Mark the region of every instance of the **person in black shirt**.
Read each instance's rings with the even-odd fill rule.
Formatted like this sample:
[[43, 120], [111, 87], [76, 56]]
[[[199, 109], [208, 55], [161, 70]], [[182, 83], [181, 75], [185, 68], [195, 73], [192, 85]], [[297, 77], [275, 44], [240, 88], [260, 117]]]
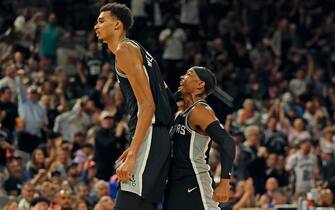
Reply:
[[18, 110], [16, 105], [12, 102], [11, 103], [12, 93], [9, 87], [5, 86], [5, 87], [0, 88], [0, 112], [1, 110], [3, 116], [3, 120], [1, 121], [2, 129], [4, 129], [7, 134], [9, 140], [11, 141], [13, 136], [13, 134], [15, 127], [15, 120], [18, 115], [17, 110]]
[[115, 56], [115, 67], [117, 79], [120, 85], [121, 90], [126, 100], [130, 115], [130, 119], [128, 124], [132, 138], [129, 148], [121, 155], [118, 162], [119, 166], [116, 171], [117, 176], [121, 184], [120, 190], [117, 196], [115, 210], [124, 209], [129, 209], [148, 210], [155, 209], [163, 194], [166, 183], [170, 158], [170, 148], [169, 127], [172, 121], [173, 117], [169, 102], [167, 90], [165, 88], [161, 73], [157, 63], [150, 53], [146, 50], [137, 42], [126, 37], [128, 31], [133, 24], [133, 16], [129, 8], [122, 4], [116, 3], [110, 3], [102, 6], [95, 28], [96, 34], [100, 40], [107, 44], [108, 48]]
[[[117, 159], [122, 153], [127, 143], [125, 136], [123, 132], [118, 134], [116, 133], [116, 129], [114, 115], [107, 111], [103, 111], [100, 115], [101, 127], [96, 131], [95, 140], [95, 146], [94, 159], [96, 163], [97, 173], [96, 177], [105, 181], [109, 181], [110, 177], [115, 174], [114, 164]], [[111, 164], [105, 164], [109, 162]]]
[[96, 84], [96, 82], [101, 74], [102, 70], [103, 60], [102, 54], [98, 51], [98, 47], [96, 42], [95, 41], [91, 41], [88, 47], [88, 51], [85, 55], [81, 56], [80, 61], [77, 65], [77, 71], [78, 71], [81, 82], [87, 86], [85, 87], [89, 90], [94, 88]]
[[[223, 202], [228, 201], [230, 189], [230, 184], [231, 172], [235, 155], [235, 143], [233, 139], [223, 127], [217, 118], [214, 112], [204, 99], [209, 95], [214, 92], [216, 85], [216, 79], [213, 73], [207, 68], [195, 66], [189, 69], [185, 75], [181, 77], [179, 90], [182, 94], [184, 105], [184, 110], [177, 112], [174, 124], [170, 132], [173, 143], [173, 154], [168, 186], [166, 191], [163, 210], [183, 210], [187, 209], [198, 210], [210, 209], [211, 210], [219, 209], [219, 202]], [[209, 173], [210, 168], [208, 164], [208, 158], [212, 140], [218, 144], [220, 153], [221, 167], [221, 181], [213, 192], [212, 185], [213, 181]]]

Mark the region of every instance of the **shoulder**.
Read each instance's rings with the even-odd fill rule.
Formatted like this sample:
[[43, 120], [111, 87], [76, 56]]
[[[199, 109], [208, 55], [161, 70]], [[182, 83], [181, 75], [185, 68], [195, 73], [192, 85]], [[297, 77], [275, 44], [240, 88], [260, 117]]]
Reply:
[[205, 104], [200, 104], [200, 103], [196, 105], [191, 109], [190, 114], [190, 116], [198, 117], [202, 117], [206, 116], [206, 117], [210, 116], [215, 117], [215, 114], [213, 110], [209, 105]]
[[118, 57], [122, 57], [126, 56], [126, 57], [130, 55], [128, 54], [133, 54], [139, 51], [139, 47], [131, 42], [129, 41], [125, 41], [119, 44], [117, 49], [115, 53], [115, 56]]
[[142, 57], [140, 49], [140, 47], [133, 43], [128, 41], [126, 41], [121, 43], [120, 43], [115, 53], [115, 55], [118, 67], [120, 67], [122, 71], [127, 71], [127, 69], [131, 66], [137, 66], [143, 63], [142, 60], [143, 60]]
[[204, 132], [205, 130], [209, 124], [217, 120], [218, 120], [215, 115], [214, 111], [212, 109], [209, 105], [201, 104], [196, 104], [191, 110], [189, 114], [189, 120], [188, 120], [191, 125], [197, 126], [201, 127]]

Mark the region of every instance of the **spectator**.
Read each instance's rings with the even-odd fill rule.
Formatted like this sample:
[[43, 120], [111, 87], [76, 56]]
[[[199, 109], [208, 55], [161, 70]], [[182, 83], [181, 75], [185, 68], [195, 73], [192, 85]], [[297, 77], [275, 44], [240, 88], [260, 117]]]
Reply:
[[241, 109], [237, 112], [237, 124], [243, 127], [251, 125], [258, 123], [259, 119], [259, 114], [255, 109], [255, 105], [253, 100], [251, 99], [246, 99], [243, 104], [243, 108]]
[[54, 132], [59, 133], [60, 133], [65, 140], [72, 142], [76, 133], [80, 132], [84, 133], [86, 131], [89, 124], [90, 123], [89, 118], [84, 109], [85, 104], [86, 102], [84, 98], [77, 100], [76, 104], [73, 106], [72, 110], [63, 113], [57, 116], [55, 120], [55, 124], [53, 130]]
[[295, 74], [295, 77], [297, 78], [292, 79], [289, 84], [289, 90], [297, 97], [301, 96], [303, 94], [307, 91], [307, 83], [305, 73], [306, 70], [302, 68], [299, 68]]
[[251, 163], [257, 158], [258, 148], [260, 141], [260, 130], [258, 126], [250, 126], [245, 129], [245, 138], [246, 138], [245, 142], [241, 145], [240, 152], [240, 156], [237, 165], [237, 176], [238, 180], [243, 180], [247, 179], [250, 175], [249, 171]]
[[333, 204], [334, 196], [331, 190], [329, 189], [322, 189], [320, 193], [320, 198], [318, 199], [317, 204], [318, 206], [327, 207], [331, 207], [335, 206]]
[[21, 187], [25, 181], [27, 181], [29, 178], [26, 173], [23, 169], [21, 161], [21, 159], [17, 157], [12, 157], [14, 158], [9, 159], [7, 163], [8, 178], [4, 182], [3, 186], [8, 196], [18, 196], [21, 192]]
[[274, 193], [278, 188], [278, 183], [276, 179], [272, 177], [271, 177], [267, 179], [266, 184], [266, 193], [261, 196], [259, 201], [262, 208], [270, 208], [274, 207], [273, 198], [274, 200]]
[[19, 209], [18, 205], [16, 201], [10, 201], [4, 206], [4, 210], [19, 210]]
[[[96, 133], [95, 142], [95, 146], [94, 159], [97, 165], [97, 177], [106, 181], [108, 181], [113, 174], [115, 173], [114, 164], [118, 157], [122, 154], [122, 150], [124, 149], [127, 142], [124, 138], [124, 131], [125, 123], [121, 122], [115, 125], [114, 115], [110, 112], [104, 111], [100, 114], [101, 127]], [[104, 161], [108, 161], [110, 164], [106, 165]]]
[[49, 170], [52, 172], [56, 172], [57, 171], [59, 172], [61, 177], [63, 178], [66, 177], [66, 168], [71, 165], [70, 151], [64, 148], [58, 148], [56, 152], [56, 155], [54, 160], [50, 164]]
[[274, 117], [270, 117], [267, 122], [267, 126], [265, 131], [264, 132], [264, 138], [263, 143], [264, 145], [267, 149], [269, 153], [282, 154], [286, 154], [286, 149], [287, 151], [288, 144], [286, 136], [281, 130], [277, 129], [278, 127], [278, 120]]
[[[51, 181], [47, 180], [48, 181], [45, 181], [39, 186], [39, 190], [40, 194], [44, 196], [51, 201], [52, 201], [56, 193], [61, 186], [53, 183]], [[34, 202], [34, 198], [31, 202], [31, 204], [32, 206]]]
[[321, 173], [323, 180], [327, 183], [328, 183], [329, 188], [333, 190], [335, 189], [335, 159], [333, 150], [329, 148], [325, 147], [323, 148], [321, 148], [321, 169]]
[[11, 100], [11, 102], [13, 102], [17, 101], [17, 85], [15, 81], [15, 79], [16, 71], [15, 66], [11, 65], [7, 65], [5, 68], [5, 75], [0, 81], [0, 87], [9, 87], [12, 93]]
[[23, 56], [24, 56], [20, 51], [16, 51], [14, 54], [13, 64], [16, 69], [21, 69], [25, 71], [26, 72], [28, 71], [27, 66], [25, 60]]
[[184, 47], [186, 40], [186, 35], [183, 29], [179, 27], [176, 19], [173, 16], [168, 22], [166, 29], [162, 30], [159, 36], [159, 41], [164, 47], [164, 51], [163, 55], [164, 63], [163, 71], [167, 78], [167, 82], [170, 88], [174, 91], [176, 91], [178, 86], [178, 81], [174, 78], [179, 78], [184, 73], [181, 72], [182, 66], [182, 62], [184, 58]]
[[98, 44], [94, 41], [90, 41], [88, 44], [88, 49], [86, 53], [80, 58], [76, 68], [80, 77], [81, 82], [86, 85], [87, 90], [89, 90], [94, 88], [97, 80], [102, 71], [103, 59], [101, 52], [98, 49]]
[[276, 190], [273, 194], [273, 203], [275, 206], [279, 205], [283, 205], [287, 204], [289, 200], [286, 192], [282, 190]]
[[309, 132], [307, 131], [305, 127], [305, 123], [303, 119], [299, 118], [298, 118], [294, 120], [293, 125], [294, 126], [289, 125], [289, 123], [288, 122], [284, 120], [284, 124], [283, 122], [282, 124], [285, 130], [285, 132], [287, 132], [288, 137], [288, 141], [291, 146], [295, 146], [299, 145], [301, 141], [306, 140], [311, 140], [311, 136]]
[[40, 53], [42, 58], [45, 59], [49, 60], [50, 59], [54, 64], [56, 61], [56, 51], [61, 38], [61, 33], [62, 33], [60, 29], [56, 24], [57, 22], [57, 18], [54, 14], [50, 14], [48, 18], [48, 22], [45, 27], [41, 34], [40, 49]]
[[0, 50], [1, 54], [0, 59], [0, 64], [2, 64], [7, 61], [10, 57], [12, 53], [14, 48], [12, 44], [7, 43], [3, 40], [1, 40], [0, 43]]
[[15, 103], [11, 102], [12, 91], [9, 87], [5, 86], [5, 87], [0, 88], [0, 111], [1, 109], [4, 116], [4, 117], [1, 122], [1, 126], [5, 131], [8, 137], [9, 142], [13, 142], [13, 137], [15, 126], [15, 122], [16, 118], [18, 115], [17, 111], [17, 107]]
[[30, 209], [32, 199], [33, 199], [34, 194], [35, 190], [34, 189], [34, 185], [28, 182], [23, 185], [21, 192], [22, 197], [19, 202], [19, 209]]
[[42, 148], [37, 148], [33, 151], [31, 161], [28, 162], [26, 166], [27, 167], [27, 171], [31, 174], [31, 178], [32, 177], [37, 174], [40, 169], [46, 169], [45, 154]]
[[76, 151], [76, 154], [74, 160], [75, 163], [77, 163], [81, 171], [84, 166], [84, 165], [93, 155], [93, 146], [90, 144], [83, 144], [80, 149]]
[[18, 98], [19, 103], [18, 107], [19, 117], [23, 120], [24, 124], [23, 130], [19, 134], [18, 140], [19, 148], [24, 151], [31, 153], [38, 145], [43, 142], [42, 129], [46, 127], [47, 123], [47, 118], [45, 110], [42, 108], [38, 102], [39, 100], [39, 94], [36, 86], [30, 86], [27, 91], [29, 96], [27, 97], [23, 86], [22, 79], [23, 72], [21, 70], [20, 74], [21, 76], [17, 78], [18, 89], [19, 99]]
[[78, 210], [88, 210], [89, 209], [88, 206], [85, 201], [78, 201], [76, 204], [76, 205], [75, 209]]
[[321, 150], [323, 149], [332, 151], [333, 154], [335, 154], [335, 148], [334, 133], [334, 129], [332, 127], [328, 126], [323, 129], [323, 136], [321, 137], [320, 144]]
[[26, 56], [30, 56], [30, 51], [33, 47], [33, 43], [35, 40], [36, 31], [37, 27], [35, 23], [35, 20], [42, 14], [38, 12], [32, 17], [31, 16], [31, 12], [26, 8], [24, 9], [23, 9], [20, 15], [16, 17], [15, 21], [14, 22], [14, 26], [15, 32], [17, 37], [19, 37], [18, 45], [20, 48], [20, 50], [24, 52]]
[[55, 119], [58, 115], [60, 113], [55, 109], [57, 108], [52, 108], [52, 98], [54, 98], [49, 96], [49, 95], [42, 95], [40, 102], [41, 105], [44, 109], [46, 113], [48, 122], [47, 131], [50, 132], [51, 132], [52, 128], [53, 128]]
[[102, 77], [100, 77], [95, 80], [96, 81], [95, 88], [90, 91], [89, 94], [89, 99], [94, 105], [93, 110], [94, 108], [94, 112], [97, 109], [101, 110], [104, 109], [105, 104], [104, 102], [103, 93], [103, 89], [106, 82], [106, 78]]
[[277, 158], [277, 160], [276, 164], [275, 169], [269, 176], [275, 177], [279, 184], [279, 187], [284, 187], [288, 186], [289, 182], [289, 173], [286, 171], [285, 166], [285, 157], [283, 155], [279, 155]]
[[199, 38], [198, 35], [198, 28], [200, 24], [200, 10], [199, 12], [200, 5], [200, 1], [198, 0], [180, 0], [181, 5], [180, 12], [180, 21], [183, 25], [188, 31], [187, 33], [189, 38], [190, 36], [191, 40], [193, 40]]
[[[93, 198], [89, 195], [90, 191], [89, 186], [83, 183], [79, 183], [76, 187], [76, 194], [79, 199], [84, 202], [85, 202], [86, 206], [91, 209], [92, 207], [93, 209], [94, 202]], [[79, 204], [78, 205], [79, 207]]]
[[309, 192], [311, 189], [315, 187], [315, 182], [316, 174], [318, 173], [317, 162], [315, 155], [311, 154], [311, 142], [308, 140], [304, 140], [302, 141], [301, 141], [299, 146], [300, 148], [297, 152], [289, 157], [287, 161], [286, 169], [291, 172], [294, 173], [295, 179], [294, 185], [295, 193], [296, 194]]
[[150, 20], [150, 16], [155, 14], [151, 14], [149, 13], [154, 13], [154, 9], [153, 6], [154, 2], [149, 1], [145, 0], [131, 0], [131, 11], [133, 12], [134, 18], [134, 25], [132, 28], [132, 32], [131, 36], [136, 38], [139, 42], [140, 43], [146, 42], [147, 40], [145, 36], [146, 36], [149, 31], [147, 26], [149, 22], [148, 20]]
[[80, 170], [79, 172], [78, 164], [76, 163], [71, 163], [66, 169], [66, 175], [67, 179], [66, 182], [68, 186], [68, 190], [72, 192], [73, 194], [75, 191], [75, 187], [80, 181], [82, 175]]
[[97, 182], [94, 187], [96, 195], [95, 196], [95, 203], [99, 202], [104, 196], [108, 196], [109, 198], [109, 188], [108, 183], [102, 180], [101, 180]]
[[254, 195], [254, 191], [252, 179], [249, 179], [245, 181], [243, 192], [241, 199], [233, 206], [233, 210], [238, 210], [242, 208], [249, 208], [256, 207], [256, 199]]
[[267, 168], [266, 173], [267, 177], [272, 177], [272, 174], [275, 173], [277, 162], [278, 156], [275, 154], [271, 153], [267, 156], [266, 163]]
[[63, 209], [70, 210], [74, 210], [73, 208], [74, 200], [73, 196], [69, 191], [62, 189], [56, 195], [54, 200], [55, 202], [55, 207], [57, 210], [57, 207], [63, 210]]
[[114, 203], [112, 199], [108, 196], [105, 196], [101, 197], [101, 198], [97, 204], [94, 208], [94, 210], [113, 210], [114, 208]]
[[31, 205], [31, 210], [48, 210], [50, 205], [50, 200], [48, 198], [44, 197], [36, 197], [32, 199], [30, 203], [31, 204], [30, 207]]
[[83, 181], [83, 182], [87, 184], [87, 185], [90, 190], [90, 196], [94, 196], [95, 192], [93, 192], [94, 187], [100, 179], [96, 178], [97, 173], [96, 164], [94, 161], [88, 161], [87, 163], [87, 167], [84, 172]]

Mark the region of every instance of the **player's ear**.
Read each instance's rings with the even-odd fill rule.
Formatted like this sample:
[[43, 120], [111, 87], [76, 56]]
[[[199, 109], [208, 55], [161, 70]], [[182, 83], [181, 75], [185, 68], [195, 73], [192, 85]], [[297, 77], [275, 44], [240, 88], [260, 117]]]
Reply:
[[122, 28], [122, 22], [119, 20], [116, 21], [114, 26], [115, 30], [118, 30]]
[[205, 82], [204, 81], [200, 81], [198, 82], [197, 91], [197, 95], [201, 95], [204, 91], [205, 87]]
[[205, 82], [200, 80], [198, 83], [198, 88], [200, 89], [205, 88]]

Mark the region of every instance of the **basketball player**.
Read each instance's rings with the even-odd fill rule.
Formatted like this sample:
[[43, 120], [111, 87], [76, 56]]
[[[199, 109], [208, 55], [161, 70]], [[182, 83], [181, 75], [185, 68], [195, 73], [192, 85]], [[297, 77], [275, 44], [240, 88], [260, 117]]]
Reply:
[[173, 115], [170, 108], [167, 94], [158, 65], [150, 53], [143, 48], [140, 44], [126, 37], [128, 31], [131, 27], [133, 23], [133, 16], [129, 8], [122, 4], [116, 3], [110, 3], [102, 6], [95, 28], [96, 34], [100, 40], [108, 45], [108, 49], [115, 55], [115, 67], [119, 84], [128, 106], [130, 113], [129, 127], [132, 135], [132, 139], [129, 147], [120, 157], [118, 162], [120, 165], [116, 170], [117, 176], [121, 183], [119, 191], [117, 195], [115, 210], [148, 210], [155, 209], [162, 196], [165, 187], [168, 171], [170, 152], [170, 142], [168, 125], [173, 121]]
[[[235, 154], [235, 143], [231, 136], [224, 129], [216, 117], [214, 112], [204, 99], [213, 92], [216, 86], [216, 79], [213, 73], [205, 67], [191, 67], [181, 79], [179, 90], [182, 96], [184, 104], [184, 110], [176, 114], [175, 122], [171, 132], [173, 144], [173, 156], [169, 179], [164, 201], [164, 210], [219, 210], [218, 203], [227, 201], [230, 190], [230, 181], [231, 171]], [[211, 140], [217, 143], [220, 149], [220, 156], [222, 169], [220, 182], [214, 191], [212, 187], [212, 179], [209, 173], [208, 157], [211, 146]]]

